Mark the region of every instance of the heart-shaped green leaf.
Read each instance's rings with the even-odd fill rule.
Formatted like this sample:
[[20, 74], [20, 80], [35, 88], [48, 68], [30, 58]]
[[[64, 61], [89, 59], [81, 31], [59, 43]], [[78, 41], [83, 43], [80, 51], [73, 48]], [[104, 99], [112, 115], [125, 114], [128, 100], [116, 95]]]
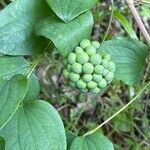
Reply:
[[0, 52], [10, 55], [28, 55], [35, 54], [39, 51], [43, 50], [45, 46], [45, 41], [46, 40], [41, 37], [36, 37], [34, 30], [35, 25], [38, 21], [44, 17], [49, 16], [49, 8], [45, 1], [43, 0], [16, 0], [10, 4], [4, 9], [0, 12]]
[[110, 142], [108, 138], [98, 132], [97, 132], [95, 133], [94, 133], [90, 135], [83, 137], [79, 137], [74, 140], [71, 146], [70, 150], [114, 150], [113, 144]]
[[92, 8], [93, 6], [97, 1], [98, 0], [46, 0], [49, 5], [54, 12], [55, 12], [57, 16], [63, 20], [63, 21], [68, 22], [72, 20], [79, 15], [84, 12]]
[[36, 27], [36, 31], [37, 35], [41, 35], [49, 39], [54, 43], [56, 47], [61, 53], [64, 56], [72, 51], [79, 43], [83, 38], [88, 38], [90, 35], [92, 30], [93, 24], [93, 19], [92, 15], [89, 11], [87, 12], [82, 14], [72, 21], [68, 23], [65, 23], [63, 22], [55, 16], [51, 17], [45, 19], [40, 21], [38, 25]]
[[4, 81], [6, 82], [1, 83], [0, 88], [0, 128], [6, 124], [6, 123], [13, 115], [18, 108], [20, 103], [23, 99], [24, 98], [27, 91], [27, 78], [25, 76], [19, 75], [17, 75], [13, 77], [8, 81]]
[[16, 113], [15, 113], [13, 117], [0, 131], [0, 136], [4, 138], [6, 143], [6, 149], [9, 150], [66, 150], [66, 140], [64, 127], [60, 117], [56, 110], [49, 104], [47, 102], [41, 101], [35, 101], [29, 105], [26, 105], [20, 106]]
[[72, 143], [77, 137], [78, 136], [73, 133], [69, 131], [66, 131], [67, 145], [67, 150], [69, 150], [70, 147]]
[[[24, 58], [20, 57], [2, 56], [4, 57], [0, 57], [0, 82], [6, 81], [12, 78], [12, 76], [16, 75], [17, 74], [23, 74], [23, 75], [27, 74], [28, 71], [29, 73], [30, 66]], [[30, 101], [35, 99], [37, 96], [39, 92], [40, 88], [39, 83], [37, 77], [33, 74], [32, 74], [28, 81], [28, 90], [26, 95], [24, 99], [24, 102], [30, 102]]]
[[144, 67], [147, 54], [147, 49], [146, 45], [139, 41], [129, 38], [118, 38], [116, 39], [104, 42], [101, 46], [99, 52], [105, 53], [106, 52], [111, 54], [113, 60], [116, 64], [116, 66], [115, 77], [123, 81], [127, 84], [130, 85], [134, 85], [138, 83], [142, 77]]

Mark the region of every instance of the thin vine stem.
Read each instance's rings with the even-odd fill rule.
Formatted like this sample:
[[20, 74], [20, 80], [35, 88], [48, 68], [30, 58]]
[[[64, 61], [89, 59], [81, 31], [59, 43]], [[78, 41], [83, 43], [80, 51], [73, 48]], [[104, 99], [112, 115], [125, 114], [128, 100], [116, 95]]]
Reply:
[[137, 95], [129, 102], [123, 107], [113, 115], [101, 124], [99, 126], [92, 130], [83, 135], [84, 136], [86, 136], [94, 133], [107, 123], [119, 114], [123, 111], [131, 104], [140, 96], [143, 92], [150, 84], [150, 82], [149, 82], [142, 88], [144, 89], [141, 89]]
[[32, 65], [30, 69], [28, 74], [27, 75], [28, 80], [29, 79], [32, 73], [38, 64], [40, 60], [39, 58], [35, 60]]
[[113, 19], [114, 11], [114, 2], [115, 1], [111, 0], [111, 13], [108, 25], [105, 35], [102, 42], [103, 42], [107, 39], [106, 38], [108, 35], [111, 25]]
[[43, 53], [41, 54], [34, 60], [32, 65], [28, 73], [27, 74], [27, 78], [29, 79], [32, 74], [34, 70], [37, 66], [38, 64], [41, 60], [43, 55], [48, 48], [51, 43], [51, 40], [47, 45], [43, 51]]

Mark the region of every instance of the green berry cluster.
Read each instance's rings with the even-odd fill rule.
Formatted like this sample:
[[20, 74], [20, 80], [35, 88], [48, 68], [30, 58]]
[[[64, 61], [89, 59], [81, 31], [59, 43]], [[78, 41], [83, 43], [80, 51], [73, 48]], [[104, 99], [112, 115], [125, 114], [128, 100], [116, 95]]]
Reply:
[[70, 53], [64, 61], [65, 67], [63, 71], [63, 74], [64, 78], [68, 80], [70, 85], [74, 88], [77, 88], [81, 90], [82, 91], [89, 92], [93, 94], [97, 94], [111, 82], [114, 76], [115, 67], [115, 63], [111, 61], [111, 55], [107, 53], [104, 54], [100, 54], [97, 52], [100, 46], [100, 42], [96, 41], [91, 42], [91, 41], [87, 39], [83, 39], [78, 47], [76, 47], [74, 52]]

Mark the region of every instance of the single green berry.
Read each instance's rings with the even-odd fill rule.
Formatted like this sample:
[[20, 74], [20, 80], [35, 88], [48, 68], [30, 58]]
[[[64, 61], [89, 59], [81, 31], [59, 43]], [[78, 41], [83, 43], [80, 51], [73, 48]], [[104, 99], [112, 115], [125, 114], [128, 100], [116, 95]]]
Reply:
[[93, 80], [97, 82], [100, 82], [102, 79], [102, 75], [97, 74], [93, 74]]
[[87, 54], [90, 56], [96, 54], [96, 48], [93, 46], [91, 45], [87, 47], [86, 50]]
[[67, 59], [64, 59], [63, 61], [63, 65], [66, 66], [68, 63]]
[[90, 81], [87, 85], [87, 86], [89, 89], [93, 89], [97, 87], [97, 83], [93, 81]]
[[80, 89], [85, 89], [86, 87], [86, 83], [82, 80], [81, 79], [76, 82], [76, 86]]
[[90, 93], [95, 94], [97, 94], [101, 91], [100, 88], [97, 87], [95, 88], [91, 90], [90, 89]]
[[110, 61], [111, 57], [111, 55], [109, 54], [104, 54], [103, 58], [109, 61]]
[[70, 73], [69, 74], [69, 78], [71, 81], [76, 82], [79, 80], [80, 76], [79, 74], [76, 74], [72, 72]]
[[77, 73], [81, 73], [82, 69], [82, 65], [78, 63], [74, 63], [72, 66], [72, 70], [73, 72], [79, 74]]
[[64, 69], [63, 71], [63, 75], [65, 79], [68, 79], [69, 77], [69, 73], [67, 69]]
[[99, 49], [100, 45], [101, 44], [97, 41], [93, 41], [92, 44], [96, 49]]
[[94, 69], [94, 72], [98, 74], [102, 75], [102, 71], [103, 72], [105, 68], [101, 65], [96, 65]]
[[114, 76], [114, 73], [112, 72], [110, 72], [106, 75], [108, 76], [105, 76], [106, 81], [109, 83], [111, 82]]
[[115, 63], [111, 61], [109, 63], [109, 70], [114, 72], [115, 70]]
[[90, 45], [91, 45], [91, 44], [90, 40], [86, 39], [83, 39], [80, 43], [81, 48], [85, 49], [86, 48]]
[[82, 52], [82, 53], [77, 54], [77, 60], [80, 64], [84, 64], [88, 62], [89, 61], [89, 57], [87, 53], [86, 52]]
[[99, 54], [95, 54], [90, 57], [90, 62], [94, 65], [99, 65], [101, 62], [101, 56]]
[[68, 63], [71, 64], [75, 63], [76, 61], [76, 54], [74, 53], [70, 53], [68, 56]]
[[102, 62], [102, 66], [103, 64], [104, 68], [109, 68], [109, 63], [107, 59], [103, 59]]
[[99, 88], [105, 88], [107, 85], [107, 83], [105, 79], [102, 79], [98, 84]]
[[86, 74], [91, 74], [93, 72], [94, 68], [94, 66], [90, 63], [85, 63], [82, 68], [83, 72]]
[[109, 70], [108, 69], [104, 69], [104, 71], [102, 73], [103, 76], [106, 76], [109, 72]]
[[81, 89], [81, 92], [88, 92], [88, 89], [86, 87], [85, 89]]
[[69, 83], [72, 88], [76, 88], [76, 83], [71, 81]]
[[67, 67], [67, 69], [70, 73], [72, 70], [72, 65], [68, 64]]
[[93, 76], [90, 74], [84, 74], [83, 77], [83, 81], [88, 82], [92, 81]]
[[78, 46], [78, 47], [75, 48], [75, 53], [78, 54], [83, 52], [83, 49], [82, 48]]
[[88, 82], [90, 82], [92, 80], [93, 76], [90, 74], [84, 74], [83, 77], [83, 81]]

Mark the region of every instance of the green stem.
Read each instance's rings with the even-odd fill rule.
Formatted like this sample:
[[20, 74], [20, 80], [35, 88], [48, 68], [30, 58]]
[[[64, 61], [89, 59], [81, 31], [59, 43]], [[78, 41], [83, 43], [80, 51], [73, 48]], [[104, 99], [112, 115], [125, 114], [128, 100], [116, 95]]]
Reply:
[[149, 82], [142, 88], [144, 89], [141, 89], [137, 95], [128, 103], [113, 115], [101, 124], [99, 126], [92, 130], [83, 135], [84, 136], [86, 136], [92, 134], [98, 130], [107, 123], [115, 117], [124, 110], [138, 98], [143, 92], [150, 84], [150, 82]]
[[27, 78], [29, 79], [34, 70], [40, 61], [41, 61], [42, 57], [45, 53], [45, 52], [48, 48], [51, 43], [51, 40], [47, 45], [43, 51], [43, 53], [38, 56], [33, 63], [33, 66], [32, 64], [31, 68], [27, 74]]
[[113, 0], [111, 0], [111, 5], [112, 3], [111, 8], [111, 13], [110, 18], [106, 32], [102, 42], [104, 42], [109, 32], [113, 18], [114, 12], [114, 4]]
[[28, 80], [29, 79], [32, 73], [38, 64], [40, 60], [39, 58], [34, 61], [32, 67], [31, 65], [31, 69], [30, 69], [28, 74], [27, 75]]
[[73, 126], [71, 130], [72, 132], [74, 130], [81, 116], [84, 111], [84, 109], [83, 107], [80, 111], [80, 112]]

